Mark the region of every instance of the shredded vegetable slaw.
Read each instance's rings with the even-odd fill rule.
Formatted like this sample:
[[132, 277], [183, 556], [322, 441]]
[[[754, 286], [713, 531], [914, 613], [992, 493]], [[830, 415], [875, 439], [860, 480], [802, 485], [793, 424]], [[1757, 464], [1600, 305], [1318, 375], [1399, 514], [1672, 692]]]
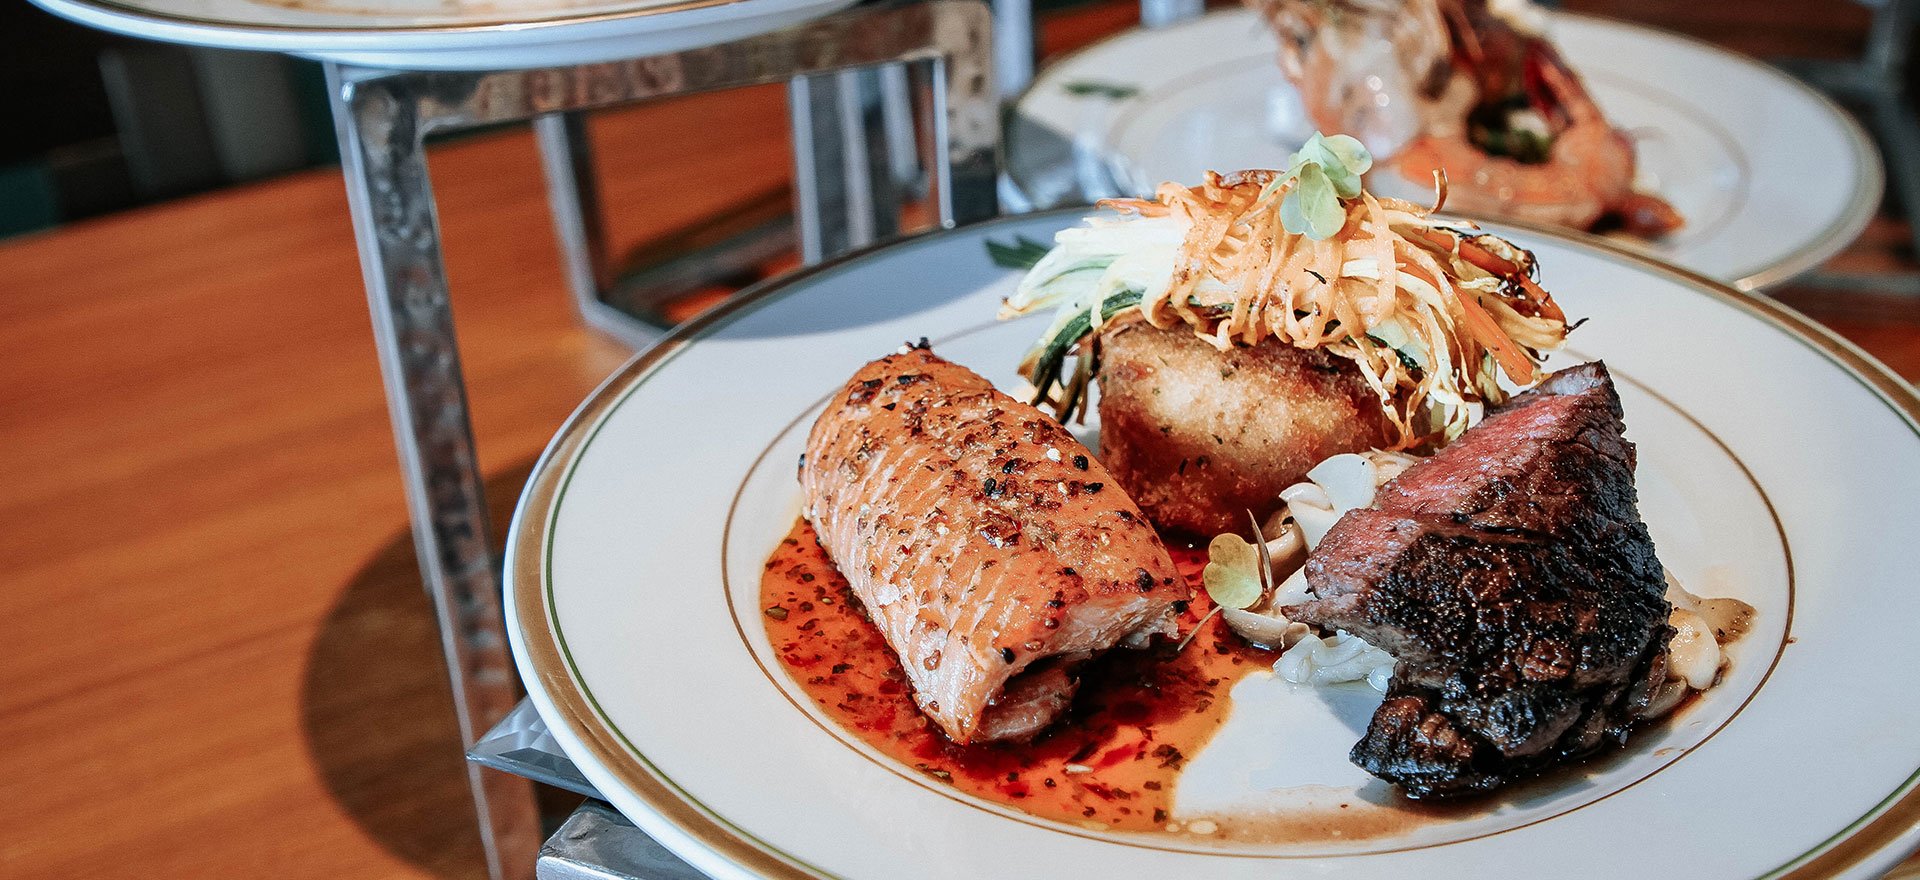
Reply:
[[[1324, 213], [1332, 203], [1345, 217], [1325, 238], [1313, 235], [1331, 223], [1290, 232], [1282, 205], [1303, 179], [1301, 153], [1288, 171], [1252, 170], [1223, 176], [1210, 171], [1199, 187], [1163, 183], [1154, 199], [1112, 199], [1100, 203], [1119, 215], [1090, 218], [1085, 226], [1060, 232], [1054, 249], [1036, 264], [1001, 309], [1003, 319], [1056, 307], [1056, 320], [1022, 365], [1022, 371], [1065, 419], [1084, 405], [1086, 384], [1098, 367], [1098, 330], [1111, 321], [1141, 319], [1163, 329], [1185, 326], [1220, 349], [1273, 337], [1299, 348], [1322, 348], [1355, 364], [1397, 431], [1394, 449], [1453, 438], [1476, 420], [1485, 406], [1506, 400], [1498, 371], [1522, 386], [1534, 382], [1542, 353], [1561, 347], [1569, 329], [1564, 313], [1536, 282], [1533, 254], [1464, 221], [1435, 218], [1432, 209], [1354, 189], [1355, 197], [1340, 197], [1323, 187], [1305, 210]], [[1078, 357], [1072, 374], [1063, 375], [1070, 352]]]

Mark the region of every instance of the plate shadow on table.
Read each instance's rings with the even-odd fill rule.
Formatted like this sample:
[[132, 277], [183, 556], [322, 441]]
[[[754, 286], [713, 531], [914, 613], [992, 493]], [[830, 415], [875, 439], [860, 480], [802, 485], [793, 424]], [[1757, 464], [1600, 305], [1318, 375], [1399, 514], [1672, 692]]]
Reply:
[[[393, 523], [390, 537], [349, 580], [309, 648], [301, 699], [302, 725], [315, 769], [342, 810], [370, 837], [393, 854], [439, 877], [482, 878], [486, 873], [465, 774], [465, 761], [432, 605], [424, 590], [407, 522]], [[496, 544], [503, 540], [514, 502], [533, 467], [529, 458], [487, 478], [486, 487]], [[556, 826], [581, 800], [580, 796], [536, 785], [546, 826]]]

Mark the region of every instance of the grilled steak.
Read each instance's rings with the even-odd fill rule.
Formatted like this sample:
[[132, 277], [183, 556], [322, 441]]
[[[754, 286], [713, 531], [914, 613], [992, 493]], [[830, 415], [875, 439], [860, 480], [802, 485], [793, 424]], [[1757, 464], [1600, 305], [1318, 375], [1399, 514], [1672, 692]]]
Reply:
[[869, 363], [832, 400], [812, 429], [800, 475], [806, 498], [806, 515], [851, 588], [899, 658], [921, 710], [957, 743], [1029, 737], [1056, 719], [1072, 699], [1077, 665], [1118, 642], [1173, 631], [1173, 609], [1189, 592], [1159, 537], [1098, 461], [1060, 423], [996, 390], [985, 379], [924, 349], [913, 349]]
[[1624, 439], [1621, 405], [1603, 364], [1591, 363], [1556, 373], [1462, 435], [1455, 443], [1381, 487], [1375, 509], [1350, 511], [1329, 532], [1305, 565], [1316, 599], [1285, 609], [1291, 619], [1347, 630], [1393, 653], [1399, 662], [1389, 692], [1350, 758], [1365, 770], [1400, 785], [1412, 797], [1439, 797], [1483, 791], [1624, 739], [1665, 676], [1669, 607], [1660, 563], [1636, 505], [1633, 445]]

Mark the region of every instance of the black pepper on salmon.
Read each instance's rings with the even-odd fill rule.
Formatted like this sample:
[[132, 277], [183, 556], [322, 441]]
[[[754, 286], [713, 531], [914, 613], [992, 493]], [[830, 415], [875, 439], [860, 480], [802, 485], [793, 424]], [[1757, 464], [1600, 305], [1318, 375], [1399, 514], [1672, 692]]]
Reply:
[[1071, 701], [1080, 665], [1118, 643], [1143, 644], [1155, 633], [1172, 634], [1176, 603], [1191, 595], [1163, 544], [1125, 493], [1097, 491], [1110, 475], [1063, 426], [1034, 408], [999, 392], [982, 377], [919, 347], [866, 364], [835, 397], [813, 427], [800, 475], [806, 498], [805, 515], [908, 675], [918, 705], [954, 742], [1027, 738], [1057, 719]]

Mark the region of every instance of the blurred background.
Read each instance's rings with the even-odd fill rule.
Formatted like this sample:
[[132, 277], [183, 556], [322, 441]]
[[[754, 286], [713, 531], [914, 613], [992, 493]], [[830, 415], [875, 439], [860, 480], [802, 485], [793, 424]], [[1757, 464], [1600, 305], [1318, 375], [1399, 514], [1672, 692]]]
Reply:
[[[420, 587], [322, 77], [317, 63], [275, 55], [187, 48], [110, 36], [10, 0], [0, 11], [0, 243], [0, 583], [0, 749], [0, 877], [484, 877], [432, 609]], [[576, 404], [632, 351], [579, 321], [562, 274], [532, 135], [521, 125], [437, 141], [430, 153], [478, 445], [496, 526], [504, 524], [535, 457]], [[672, 252], [725, 220], [786, 203], [795, 185], [785, 91], [778, 85], [670, 99], [594, 114], [595, 165], [615, 249], [639, 254]], [[1920, 274], [1909, 217], [1890, 191], [1863, 235], [1816, 273], [1768, 291], [1872, 352], [1909, 380], [1920, 375]], [[1568, 0], [1563, 8], [1670, 29], [1765, 60], [1855, 60], [1865, 51], [1878, 5], [1844, 0]], [[1037, 9], [1042, 62], [1138, 24], [1134, 0], [1048, 0]], [[678, 316], [797, 261], [784, 251], [703, 289]], [[551, 814], [578, 802], [546, 790]], [[1915, 69], [1895, 85], [1914, 95]]]
[[57, 18], [25, 2], [0, 6], [0, 80], [10, 84], [0, 102], [7, 123], [0, 139], [0, 235], [15, 234], [334, 161], [338, 154], [319, 64], [275, 54], [192, 48], [116, 36]]
[[[57, 18], [21, 1], [0, 7], [0, 78], [13, 86], [0, 96], [0, 117], [9, 121], [0, 137], [0, 236], [29, 232], [106, 213], [337, 161], [337, 147], [319, 63], [277, 54], [188, 47], [117, 36]], [[1572, 0], [1548, 5], [1653, 25], [1697, 37], [1755, 57], [1790, 64], [1804, 60], [1846, 61], [1861, 57], [1878, 1], [1669, 3], [1658, 0]], [[1126, 5], [1077, 0], [1039, 0], [1035, 12], [1057, 20], [1048, 49], [1077, 45], [1123, 22]], [[1920, 73], [1907, 71], [1908, 95]]]

